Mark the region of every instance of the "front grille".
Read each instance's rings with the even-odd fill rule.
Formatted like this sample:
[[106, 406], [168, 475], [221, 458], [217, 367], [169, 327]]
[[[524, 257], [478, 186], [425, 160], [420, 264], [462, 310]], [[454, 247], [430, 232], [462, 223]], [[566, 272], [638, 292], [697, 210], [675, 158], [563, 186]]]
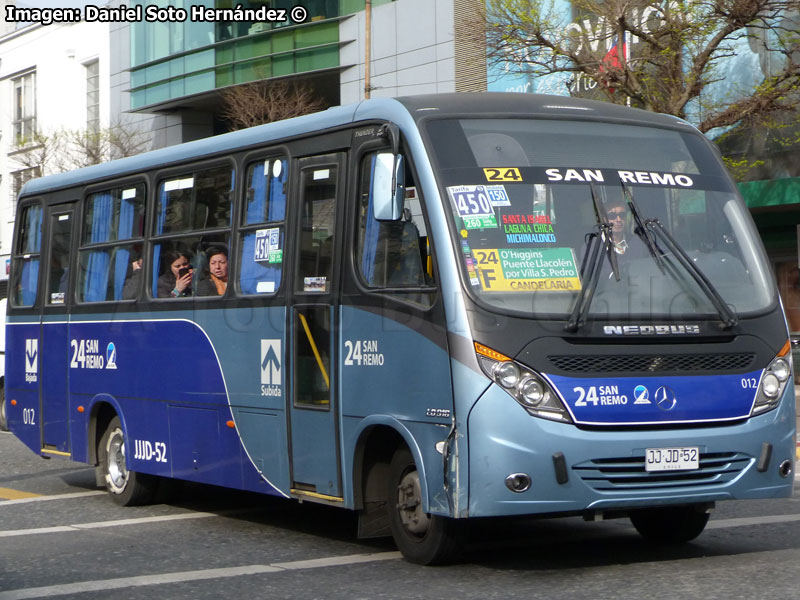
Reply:
[[755, 358], [755, 353], [731, 353], [727, 354], [712, 354], [632, 355], [560, 355], [548, 356], [549, 361], [556, 369], [566, 372], [592, 372], [615, 373], [646, 372], [706, 372], [745, 371], [750, 368]]
[[590, 460], [571, 467], [581, 479], [597, 491], [633, 492], [647, 490], [667, 490], [675, 488], [706, 486], [720, 486], [728, 483], [738, 476], [753, 459], [744, 453], [702, 453], [699, 462], [701, 467], [697, 470], [688, 471], [657, 472], [649, 473], [645, 471], [645, 456]]

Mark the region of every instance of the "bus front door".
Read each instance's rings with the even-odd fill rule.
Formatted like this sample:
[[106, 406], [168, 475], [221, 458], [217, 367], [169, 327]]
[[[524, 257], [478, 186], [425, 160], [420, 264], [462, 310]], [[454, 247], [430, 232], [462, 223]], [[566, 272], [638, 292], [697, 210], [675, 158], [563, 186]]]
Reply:
[[295, 208], [296, 240], [287, 325], [290, 347], [291, 402], [289, 408], [292, 493], [336, 501], [342, 498], [338, 422], [340, 401], [336, 393], [338, 376], [335, 333], [338, 329], [336, 304], [338, 296], [338, 251], [337, 215], [344, 184], [344, 154], [340, 153], [301, 159], [298, 164], [300, 180], [298, 201], [293, 203]]
[[43, 454], [70, 455], [68, 382], [69, 360], [69, 321], [67, 312], [69, 275], [69, 260], [73, 234], [74, 210], [73, 205], [58, 205], [49, 208], [49, 229], [46, 269], [42, 315], [41, 340], [39, 348], [41, 380], [40, 412], [42, 425], [42, 450]]

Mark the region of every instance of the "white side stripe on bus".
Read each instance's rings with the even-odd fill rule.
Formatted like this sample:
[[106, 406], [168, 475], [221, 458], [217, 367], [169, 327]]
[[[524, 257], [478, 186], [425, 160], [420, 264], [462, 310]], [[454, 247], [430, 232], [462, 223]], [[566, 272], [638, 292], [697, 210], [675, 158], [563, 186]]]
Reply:
[[89, 581], [35, 588], [22, 589], [0, 592], [0, 600], [21, 600], [83, 593], [145, 586], [192, 582], [204, 580], [283, 572], [289, 570], [311, 569], [398, 559], [402, 556], [397, 551], [366, 554], [360, 554], [263, 565], [252, 565], [237, 567], [210, 569], [130, 577], [115, 579]]

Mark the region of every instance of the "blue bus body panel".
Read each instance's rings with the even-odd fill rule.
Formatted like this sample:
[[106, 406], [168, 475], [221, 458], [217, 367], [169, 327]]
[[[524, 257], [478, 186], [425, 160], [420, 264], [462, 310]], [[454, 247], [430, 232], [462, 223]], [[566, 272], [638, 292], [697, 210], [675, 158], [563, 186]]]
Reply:
[[[425, 509], [438, 514], [449, 514], [449, 505], [443, 487], [443, 457], [436, 449], [436, 444], [446, 439], [451, 426], [453, 396], [449, 352], [405, 323], [365, 310], [348, 306], [341, 306], [341, 338], [339, 353], [341, 358], [340, 395], [342, 399], [343, 481], [352, 482], [351, 466], [359, 438], [369, 427], [384, 426], [392, 428], [405, 438], [425, 476], [424, 483], [432, 495], [423, 494], [431, 504]], [[345, 484], [345, 505], [352, 505], [352, 486]]]
[[36, 322], [16, 325], [6, 327], [6, 346], [5, 391], [7, 406], [7, 415], [9, 428], [25, 445], [38, 454], [42, 450], [41, 431], [41, 420], [39, 396], [39, 382], [42, 372], [40, 368], [41, 350], [39, 346], [40, 324]]
[[[278, 335], [262, 326], [252, 335], [240, 335], [241, 347], [230, 344], [230, 315], [214, 310], [191, 313], [211, 329], [210, 335], [201, 324], [182, 318], [129, 320], [119, 315], [96, 315], [96, 320], [44, 325], [44, 330], [53, 332], [46, 354], [61, 358], [69, 373], [69, 392], [52, 406], [61, 408], [57, 414], [47, 410], [39, 417], [39, 375], [25, 378], [26, 356], [19, 352], [8, 354], [9, 395], [19, 402], [9, 413], [12, 429], [34, 452], [42, 452], [40, 427], [59, 431], [68, 424], [60, 412], [68, 413], [72, 459], [86, 462], [89, 458], [88, 438], [89, 420], [97, 404], [108, 403], [120, 416], [129, 444], [128, 467], [135, 471], [286, 496], [288, 478], [283, 397], [263, 397], [261, 391], [259, 360], [261, 335]], [[26, 348], [26, 340], [38, 338], [39, 324], [11, 324], [8, 329], [10, 348]], [[229, 391], [216, 347], [225, 348], [224, 355], [233, 389]], [[57, 389], [61, 376], [48, 375], [42, 383], [43, 392]], [[33, 409], [37, 415], [35, 423], [22, 422], [22, 408]]]
[[[531, 416], [503, 390], [493, 384], [476, 405], [470, 417], [470, 489], [478, 492], [470, 494], [469, 515], [474, 517], [568, 512], [735, 499], [789, 497], [794, 483], [793, 471], [788, 477], [780, 477], [778, 466], [784, 460], [795, 461], [795, 412], [793, 387], [788, 385], [778, 409], [745, 421], [725, 426], [651, 430], [588, 430]], [[699, 446], [701, 458], [699, 470], [664, 473], [645, 473], [644, 458], [646, 448]], [[512, 473], [528, 473], [533, 481], [530, 489], [522, 493], [511, 492], [504, 484], [505, 477]], [[568, 482], [560, 484], [556, 479], [552, 455], [562, 452], [568, 466]], [[766, 472], [759, 472], [756, 467], [764, 443], [773, 444], [772, 457]]]
[[545, 375], [568, 409], [575, 423], [583, 425], [618, 425], [691, 423], [732, 421], [747, 418], [751, 414], [762, 372], [758, 370], [746, 374], [698, 376], [676, 376], [659, 378], [623, 377], [585, 378]]

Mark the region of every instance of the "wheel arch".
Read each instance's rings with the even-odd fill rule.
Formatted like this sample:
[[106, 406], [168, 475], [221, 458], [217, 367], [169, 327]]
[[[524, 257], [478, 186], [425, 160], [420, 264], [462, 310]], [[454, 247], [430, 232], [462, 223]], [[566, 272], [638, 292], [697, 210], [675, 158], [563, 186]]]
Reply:
[[93, 398], [88, 424], [87, 441], [88, 448], [89, 464], [94, 465], [98, 465], [97, 447], [103, 434], [114, 417], [119, 417], [124, 429], [124, 419], [120, 408], [115, 398], [107, 394], [101, 394]]
[[420, 475], [421, 492], [424, 506], [428, 507], [428, 489], [425, 475], [426, 469], [419, 446], [411, 432], [399, 421], [391, 417], [373, 416], [363, 421], [360, 426], [354, 449], [352, 479], [354, 508], [361, 511], [371, 501], [384, 499], [385, 482], [388, 475], [388, 468], [394, 454], [400, 446], [405, 446], [411, 452]]

